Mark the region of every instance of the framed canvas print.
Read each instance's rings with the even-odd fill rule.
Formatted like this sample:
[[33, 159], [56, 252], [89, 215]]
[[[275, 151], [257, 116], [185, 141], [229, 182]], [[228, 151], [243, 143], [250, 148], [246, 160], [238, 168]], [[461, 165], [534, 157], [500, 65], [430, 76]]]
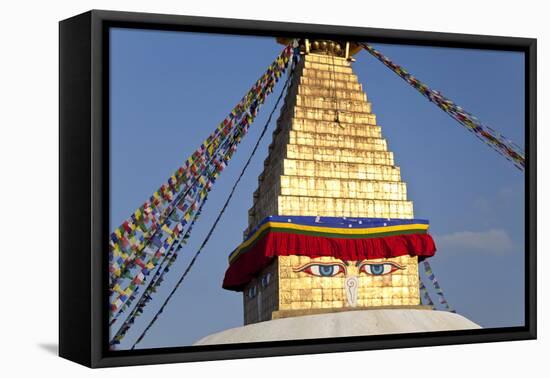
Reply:
[[536, 41], [532, 39], [103, 11], [91, 11], [60, 22], [60, 356], [91, 367], [97, 367], [529, 339], [536, 338], [536, 199], [535, 186]]

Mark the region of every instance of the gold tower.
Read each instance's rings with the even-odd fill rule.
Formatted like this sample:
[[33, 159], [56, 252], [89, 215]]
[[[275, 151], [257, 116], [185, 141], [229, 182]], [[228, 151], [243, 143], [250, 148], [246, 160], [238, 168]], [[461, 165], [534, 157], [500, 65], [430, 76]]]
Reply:
[[[413, 203], [407, 199], [406, 184], [402, 182], [399, 167], [395, 165], [393, 153], [389, 151], [364, 90], [352, 68], [354, 46], [345, 42], [303, 40], [301, 47], [301, 57], [274, 132], [273, 137], [249, 214], [247, 233], [266, 217], [272, 215], [296, 216], [359, 217], [413, 219]], [[244, 323], [248, 324], [283, 317], [317, 313], [388, 306], [420, 306], [417, 256], [404, 256], [387, 259], [402, 267], [391, 274], [378, 276], [358, 275], [359, 284], [356, 299], [352, 305], [346, 300], [345, 277], [313, 277], [296, 269], [312, 260], [306, 256], [278, 256], [253, 280], [243, 289]], [[318, 261], [331, 261], [331, 257], [321, 257]], [[358, 269], [352, 265], [349, 270]]]

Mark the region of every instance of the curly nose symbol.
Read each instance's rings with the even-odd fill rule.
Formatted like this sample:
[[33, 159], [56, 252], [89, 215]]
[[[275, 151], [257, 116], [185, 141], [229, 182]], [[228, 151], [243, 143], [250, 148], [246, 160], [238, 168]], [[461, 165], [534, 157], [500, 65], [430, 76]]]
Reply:
[[346, 278], [345, 283], [345, 290], [348, 304], [353, 307], [355, 307], [357, 303], [357, 295], [358, 281], [357, 277], [353, 276], [351, 277]]

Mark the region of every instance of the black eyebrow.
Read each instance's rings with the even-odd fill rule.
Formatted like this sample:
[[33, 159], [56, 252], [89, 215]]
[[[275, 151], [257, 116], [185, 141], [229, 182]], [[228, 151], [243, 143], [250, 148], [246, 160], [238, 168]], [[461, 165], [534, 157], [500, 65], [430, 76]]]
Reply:
[[292, 269], [296, 271], [300, 271], [305, 268], [312, 265], [342, 265], [347, 266], [349, 265], [349, 261], [345, 261], [340, 259], [335, 259], [339, 261], [317, 261], [313, 260], [309, 262], [303, 264], [297, 267], [292, 267]]
[[365, 260], [358, 261], [355, 266], [366, 265], [389, 264], [393, 265], [394, 266], [399, 269], [406, 269], [406, 265], [401, 264], [393, 261], [388, 260], [377, 262], [372, 262], [367, 259], [363, 259]]

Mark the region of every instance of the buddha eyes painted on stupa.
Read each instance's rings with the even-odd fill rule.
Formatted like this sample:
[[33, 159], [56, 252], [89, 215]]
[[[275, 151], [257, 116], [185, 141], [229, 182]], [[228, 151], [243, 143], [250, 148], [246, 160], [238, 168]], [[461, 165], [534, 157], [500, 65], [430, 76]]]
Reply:
[[326, 262], [318, 261], [316, 262], [311, 262], [295, 268], [293, 270], [296, 272], [303, 272], [313, 276], [322, 277], [331, 277], [336, 276], [343, 273], [345, 276], [346, 270], [345, 263]]
[[405, 269], [405, 267], [401, 265], [391, 261], [383, 262], [369, 262], [368, 260], [364, 260], [358, 265], [360, 273], [365, 273], [369, 275], [379, 276], [382, 275], [390, 274], [394, 272], [399, 269]]
[[357, 261], [343, 261], [334, 259], [334, 261], [325, 261], [313, 260], [307, 263], [293, 268], [293, 272], [302, 272], [317, 277], [334, 277], [342, 274], [345, 276], [362, 273], [373, 276], [380, 276], [390, 274], [400, 269], [404, 269], [406, 267], [392, 261], [371, 261], [367, 260]]

